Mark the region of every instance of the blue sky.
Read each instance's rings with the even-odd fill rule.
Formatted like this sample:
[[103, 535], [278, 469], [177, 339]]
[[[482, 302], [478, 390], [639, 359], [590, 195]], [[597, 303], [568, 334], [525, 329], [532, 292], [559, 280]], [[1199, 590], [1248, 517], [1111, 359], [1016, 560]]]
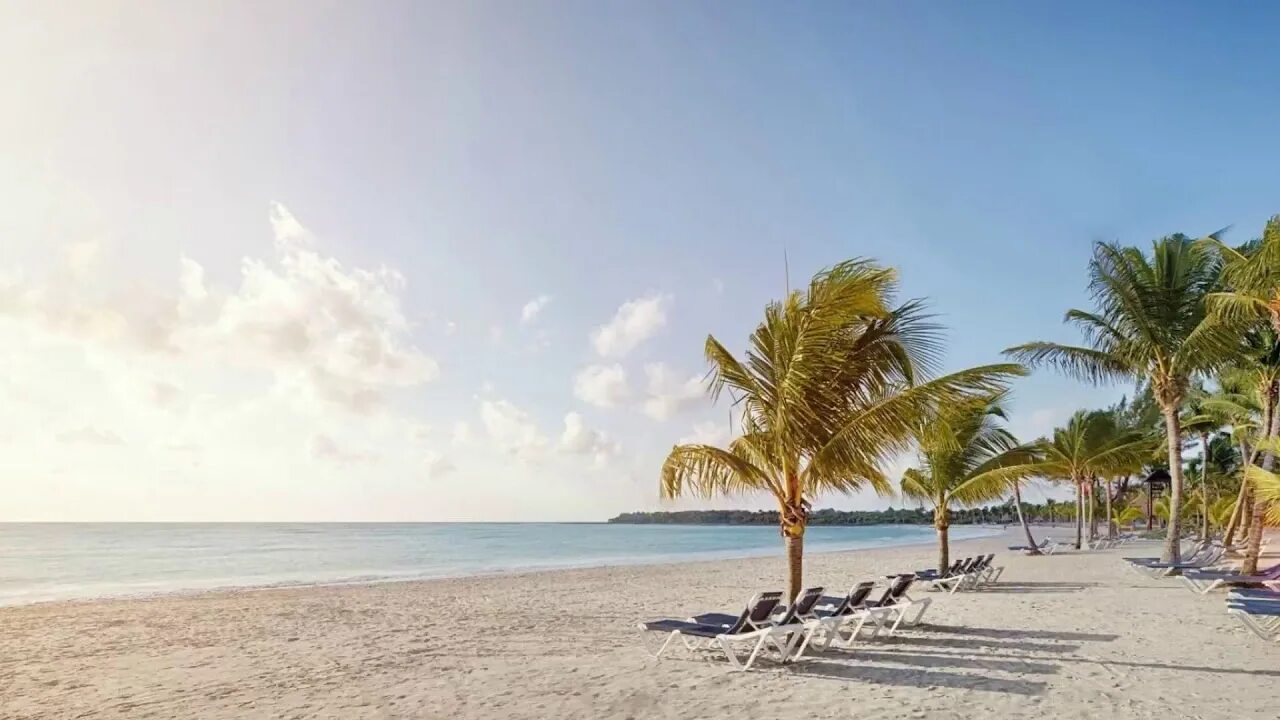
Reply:
[[[0, 428], [0, 472], [22, 480], [0, 519], [592, 519], [656, 503], [656, 467], [673, 441], [724, 425], [726, 414], [686, 398], [686, 380], [703, 370], [701, 343], [708, 331], [739, 348], [767, 300], [782, 293], [784, 250], [795, 282], [847, 256], [871, 256], [901, 269], [905, 296], [927, 296], [950, 329], [949, 367], [996, 361], [1000, 348], [1031, 339], [1075, 339], [1059, 322], [1064, 309], [1082, 304], [1089, 244], [1100, 239], [1142, 244], [1169, 232], [1204, 233], [1234, 223], [1233, 240], [1249, 239], [1275, 211], [1280, 62], [1273, 50], [1277, 10], [1187, 3], [815, 3], [785, 8], [766, 3], [303, 3], [139, 8], [95, 2], [74, 13], [36, 5], [0, 10], [0, 83], [11, 88], [0, 123], [0, 287], [0, 321], [11, 349], [1, 356], [14, 408]], [[1042, 373], [1017, 385], [1013, 428], [1025, 436], [1045, 432], [1076, 408], [1111, 402], [1123, 389], [1091, 389]], [[633, 347], [600, 355], [591, 339], [627, 302], [646, 299]], [[579, 393], [574, 380], [589, 367], [620, 368], [630, 393]], [[884, 499], [832, 499], [838, 507], [877, 507]], [[551, 298], [526, 322], [521, 308], [544, 295]], [[355, 309], [319, 321], [305, 309]], [[645, 367], [658, 363], [660, 380], [651, 393]]]

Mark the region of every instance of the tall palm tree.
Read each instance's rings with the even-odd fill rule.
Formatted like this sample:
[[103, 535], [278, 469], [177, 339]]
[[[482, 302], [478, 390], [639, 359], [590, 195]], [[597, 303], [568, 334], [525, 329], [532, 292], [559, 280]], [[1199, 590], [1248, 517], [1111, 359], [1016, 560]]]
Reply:
[[709, 363], [708, 388], [713, 401], [726, 391], [740, 416], [741, 435], [724, 448], [694, 443], [674, 447], [661, 468], [660, 494], [666, 498], [767, 493], [776, 500], [788, 563], [788, 591], [793, 598], [802, 586], [803, 540], [812, 499], [823, 493], [850, 493], [868, 487], [885, 494], [892, 492], [882, 466], [910, 447], [911, 436], [923, 418], [934, 416], [938, 407], [999, 391], [1009, 379], [1026, 372], [1015, 363], [985, 366], [926, 380], [933, 373], [940, 350], [939, 328], [928, 320], [917, 300], [893, 307], [897, 273], [867, 260], [850, 260], [816, 274], [806, 290], [795, 291], [766, 307], [763, 320], [750, 337], [744, 360], [740, 360], [713, 337], [706, 338], [705, 353]]
[[942, 572], [950, 565], [948, 536], [951, 506], [975, 506], [1003, 498], [1010, 488], [1010, 482], [1025, 475], [1024, 466], [1038, 459], [1033, 448], [1021, 445], [1013, 435], [1000, 424], [1007, 419], [1003, 405], [1007, 395], [1002, 392], [988, 397], [977, 397], [968, 402], [945, 408], [921, 427], [918, 436], [918, 466], [908, 469], [901, 480], [901, 491], [905, 497], [926, 502], [932, 506], [939, 545], [938, 571]]
[[1055, 429], [1052, 437], [1039, 440], [1036, 446], [1040, 459], [1022, 468], [1027, 474], [1071, 482], [1076, 488], [1076, 547], [1080, 549], [1083, 539], [1083, 484], [1096, 476], [1111, 476], [1142, 462], [1150, 453], [1151, 440], [1145, 434], [1132, 430], [1118, 431], [1110, 414], [1104, 411], [1079, 411], [1072, 416], [1064, 427]]
[[1201, 456], [1198, 462], [1199, 478], [1197, 489], [1199, 494], [1198, 505], [1201, 521], [1200, 536], [1207, 541], [1210, 533], [1210, 506], [1212, 502], [1209, 497], [1210, 488], [1211, 454], [1210, 442], [1213, 437], [1226, 423], [1227, 419], [1206, 403], [1213, 394], [1202, 386], [1194, 387], [1189, 395], [1181, 425], [1184, 432], [1197, 438]]
[[[1269, 325], [1275, 334], [1280, 334], [1280, 216], [1273, 216], [1266, 224], [1262, 238], [1241, 248], [1231, 248], [1215, 237], [1205, 242], [1221, 256], [1223, 266], [1222, 277], [1227, 289], [1210, 295], [1209, 304], [1216, 315], [1249, 323]], [[1271, 403], [1272, 410], [1264, 434], [1262, 468], [1257, 468], [1250, 463], [1246, 468], [1246, 476], [1258, 477], [1265, 485], [1265, 477], [1273, 472], [1276, 453], [1271, 440], [1280, 435], [1280, 412], [1275, 412], [1275, 398], [1279, 389], [1274, 381], [1264, 390]], [[1261, 541], [1262, 529], [1269, 505], [1268, 494], [1259, 488], [1250, 519], [1248, 545], [1242, 571], [1256, 573]]]
[[1148, 383], [1164, 417], [1173, 509], [1162, 555], [1165, 561], [1179, 560], [1179, 511], [1183, 490], [1180, 409], [1193, 378], [1226, 363], [1237, 349], [1238, 333], [1206, 314], [1205, 297], [1216, 289], [1220, 270], [1214, 255], [1202, 245], [1180, 234], [1154, 241], [1150, 256], [1135, 248], [1108, 243], [1096, 243], [1088, 272], [1095, 311], [1068, 310], [1065, 320], [1078, 326], [1085, 336], [1085, 347], [1048, 342], [1034, 342], [1008, 349], [1006, 353], [1032, 366], [1050, 365], [1067, 374], [1096, 384], [1135, 377]]
[[1029, 555], [1040, 555], [1041, 553], [1033, 536], [1023, 508], [1021, 493], [1021, 487], [1024, 479], [1019, 477], [1010, 478], [1010, 486], [1013, 496], [1012, 501], [1016, 510], [1017, 518], [1025, 536], [1027, 549], [1025, 553]]
[[1200, 401], [1204, 410], [1220, 418], [1223, 424], [1231, 426], [1231, 439], [1237, 446], [1239, 461], [1236, 471], [1240, 479], [1231, 514], [1224, 531], [1224, 544], [1230, 547], [1239, 528], [1249, 523], [1252, 516], [1252, 489], [1244, 469], [1253, 463], [1257, 452], [1256, 442], [1265, 436], [1274, 407], [1271, 390], [1280, 378], [1280, 345], [1270, 340], [1274, 335], [1269, 328], [1260, 328], [1246, 335], [1246, 350], [1235, 365], [1218, 373], [1216, 389]]

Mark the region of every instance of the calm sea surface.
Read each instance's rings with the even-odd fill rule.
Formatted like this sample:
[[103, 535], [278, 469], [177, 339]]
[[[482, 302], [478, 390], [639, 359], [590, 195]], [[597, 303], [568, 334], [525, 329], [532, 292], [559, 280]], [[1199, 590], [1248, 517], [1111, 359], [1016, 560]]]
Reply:
[[[775, 527], [508, 523], [176, 524], [0, 524], [0, 606], [59, 599], [141, 594], [222, 587], [299, 585], [432, 578], [529, 570], [755, 556], [781, 553], [781, 540]], [[931, 527], [881, 525], [854, 527], [811, 527], [806, 534], [806, 551], [828, 551], [933, 542]], [[995, 533], [990, 528], [952, 527], [953, 540]]]

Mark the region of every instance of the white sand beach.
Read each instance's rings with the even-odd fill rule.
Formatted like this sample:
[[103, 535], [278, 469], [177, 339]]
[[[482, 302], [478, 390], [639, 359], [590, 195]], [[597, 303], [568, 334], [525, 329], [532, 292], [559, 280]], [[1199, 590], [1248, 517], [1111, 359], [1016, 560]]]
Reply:
[[[1149, 580], [1123, 568], [1118, 556], [1155, 553], [1155, 544], [1027, 558], [1003, 550], [1010, 536], [956, 543], [957, 554], [996, 550], [1007, 569], [997, 586], [936, 598], [922, 626], [789, 666], [765, 662], [748, 673], [730, 673], [724, 660], [647, 657], [640, 645], [636, 621], [717, 609], [736, 611], [753, 590], [779, 586], [785, 570], [782, 558], [575, 570], [410, 583], [209, 593], [141, 599], [56, 603], [0, 609], [0, 717], [7, 718], [660, 718], [1275, 718], [1279, 713], [1272, 689], [1280, 672], [1280, 647], [1247, 634], [1224, 613], [1222, 596], [1196, 597], [1174, 580]], [[934, 547], [916, 547], [813, 555], [807, 559], [807, 580], [843, 592], [854, 580], [931, 565]]]

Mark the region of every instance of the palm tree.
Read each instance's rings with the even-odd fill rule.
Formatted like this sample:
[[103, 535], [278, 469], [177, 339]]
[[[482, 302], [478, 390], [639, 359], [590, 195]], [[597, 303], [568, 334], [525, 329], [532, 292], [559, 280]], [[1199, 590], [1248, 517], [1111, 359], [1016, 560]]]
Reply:
[[1122, 508], [1117, 508], [1115, 514], [1112, 519], [1116, 525], [1122, 527], [1127, 525], [1131, 526], [1135, 522], [1144, 518], [1144, 514], [1142, 510], [1135, 507], [1129, 506]]
[[1178, 510], [1182, 503], [1183, 479], [1179, 412], [1193, 377], [1223, 365], [1236, 352], [1238, 335], [1229, 325], [1206, 316], [1205, 297], [1217, 287], [1219, 265], [1207, 248], [1180, 234], [1154, 241], [1150, 256], [1135, 248], [1108, 243], [1097, 243], [1090, 264], [1090, 288], [1096, 311], [1068, 310], [1064, 320], [1081, 327], [1087, 346], [1072, 346], [1049, 342], [1034, 342], [1008, 349], [1006, 353], [1032, 366], [1050, 365], [1067, 374], [1096, 384], [1130, 377], [1144, 380], [1149, 386], [1164, 416], [1172, 501], [1175, 511], [1167, 533], [1161, 559], [1172, 561], [1180, 559]]
[[1055, 429], [1052, 437], [1040, 440], [1036, 445], [1040, 458], [1023, 469], [1029, 474], [1071, 482], [1076, 490], [1076, 548], [1080, 549], [1083, 539], [1083, 484], [1096, 476], [1110, 476], [1141, 463], [1150, 452], [1150, 438], [1139, 432], [1128, 430], [1118, 431], [1110, 414], [1104, 411], [1077, 411], [1064, 427]]
[[1189, 396], [1185, 415], [1181, 423], [1184, 433], [1195, 435], [1198, 439], [1201, 456], [1199, 460], [1198, 506], [1201, 517], [1200, 533], [1202, 538], [1208, 540], [1210, 532], [1210, 501], [1208, 496], [1210, 489], [1211, 452], [1210, 443], [1214, 435], [1226, 424], [1227, 420], [1223, 415], [1213, 410], [1207, 403], [1212, 394], [1201, 386], [1193, 389]]
[[1243, 367], [1226, 369], [1218, 375], [1215, 389], [1199, 400], [1199, 404], [1203, 413], [1217, 419], [1221, 425], [1231, 426], [1231, 440], [1237, 445], [1240, 461], [1236, 469], [1239, 473], [1238, 488], [1229, 519], [1225, 524], [1223, 544], [1230, 546], [1241, 523], [1243, 512], [1250, 499], [1250, 486], [1243, 470], [1245, 465], [1251, 462], [1253, 443], [1269, 412], [1259, 400], [1255, 381]]
[[918, 466], [907, 470], [901, 481], [902, 494], [908, 498], [926, 502], [932, 506], [939, 545], [938, 571], [943, 572], [950, 565], [948, 535], [950, 523], [950, 509], [953, 505], [974, 506], [1004, 498], [1012, 481], [1021, 477], [1025, 465], [1038, 459], [1032, 448], [1020, 444], [1012, 434], [1001, 426], [1000, 421], [1007, 420], [1003, 404], [1007, 394], [1001, 392], [988, 397], [977, 397], [967, 402], [945, 408], [921, 427], [918, 436]]
[[712, 336], [706, 339], [705, 353], [709, 363], [708, 388], [713, 401], [726, 391], [740, 416], [741, 435], [724, 448], [698, 444], [675, 446], [661, 469], [660, 494], [666, 498], [767, 493], [777, 502], [788, 563], [788, 592], [794, 598], [802, 586], [803, 539], [812, 500], [823, 492], [850, 493], [869, 486], [884, 495], [892, 492], [882, 466], [910, 447], [911, 436], [923, 418], [934, 416], [938, 407], [999, 391], [1010, 378], [1026, 373], [1016, 363], [979, 367], [928, 380], [940, 351], [939, 328], [928, 320], [918, 300], [892, 307], [897, 273], [866, 260], [850, 260], [816, 274], [806, 290], [793, 292], [766, 307], [763, 321], [750, 336], [745, 359], [740, 361]]
[[[1215, 237], [1205, 242], [1220, 254], [1223, 265], [1222, 278], [1227, 287], [1225, 291], [1214, 293], [1209, 297], [1209, 304], [1216, 315], [1249, 323], [1269, 325], [1274, 333], [1280, 334], [1280, 216], [1273, 216], [1266, 224], [1262, 238], [1241, 248], [1231, 248]], [[1280, 435], [1280, 412], [1276, 412], [1275, 403], [1277, 383], [1273, 380], [1263, 393], [1271, 402], [1270, 416], [1262, 434], [1264, 441], [1262, 468], [1257, 468], [1250, 463], [1246, 466], [1246, 477], [1255, 477], [1265, 484], [1265, 477], [1273, 472], [1276, 454], [1270, 441]], [[1261, 543], [1262, 529], [1270, 501], [1262, 499], [1268, 495], [1259, 488], [1248, 524], [1248, 545], [1242, 572], [1256, 573]]]
[[[1041, 553], [1031, 532], [1029, 524], [1024, 512], [1021, 494], [1021, 486], [1024, 478], [1015, 477], [1010, 479], [1010, 485], [1013, 495], [1012, 501], [1016, 510], [1017, 518], [1026, 538], [1027, 555], [1040, 555]], [[1049, 512], [1053, 510], [1050, 505]], [[1053, 501], [1047, 500], [1047, 504]]]

